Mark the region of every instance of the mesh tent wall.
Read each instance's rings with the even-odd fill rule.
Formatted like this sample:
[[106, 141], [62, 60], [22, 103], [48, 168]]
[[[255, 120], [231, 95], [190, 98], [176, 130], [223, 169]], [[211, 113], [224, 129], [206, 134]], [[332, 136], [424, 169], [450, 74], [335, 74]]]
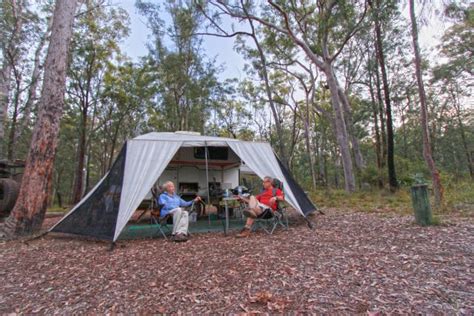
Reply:
[[53, 232], [59, 232], [93, 237], [107, 240], [116, 241], [119, 236], [136, 209], [168, 165], [180, 147], [197, 147], [218, 146], [230, 147], [251, 170], [259, 177], [269, 176], [280, 179], [285, 183], [285, 193], [287, 202], [304, 216], [316, 209], [301, 188], [279, 161], [269, 144], [260, 142], [247, 142], [234, 139], [175, 133], [149, 133], [127, 141], [110, 170], [91, 191], [54, 226], [49, 230]]

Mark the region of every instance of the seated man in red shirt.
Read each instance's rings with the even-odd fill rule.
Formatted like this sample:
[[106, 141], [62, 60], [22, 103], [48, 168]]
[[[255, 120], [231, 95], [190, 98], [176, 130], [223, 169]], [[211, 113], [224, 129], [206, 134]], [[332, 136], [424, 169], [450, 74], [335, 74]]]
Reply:
[[255, 219], [264, 214], [265, 210], [270, 209], [274, 212], [277, 208], [277, 201], [284, 201], [284, 196], [283, 192], [279, 189], [272, 186], [273, 178], [266, 176], [263, 180], [263, 186], [264, 190], [259, 195], [255, 196], [250, 196], [248, 199], [241, 197], [238, 198], [249, 204], [249, 208], [243, 211], [244, 214], [247, 218], [246, 225], [238, 235], [236, 235], [237, 238], [248, 237], [251, 232], [251, 228], [253, 224]]

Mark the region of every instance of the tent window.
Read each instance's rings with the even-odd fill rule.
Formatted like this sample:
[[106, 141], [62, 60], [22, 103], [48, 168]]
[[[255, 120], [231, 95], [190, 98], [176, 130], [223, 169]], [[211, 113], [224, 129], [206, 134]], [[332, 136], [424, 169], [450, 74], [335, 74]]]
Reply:
[[[208, 159], [211, 160], [228, 160], [228, 147], [207, 147], [209, 156]], [[195, 147], [194, 150], [194, 158], [197, 159], [205, 159], [205, 147]]]

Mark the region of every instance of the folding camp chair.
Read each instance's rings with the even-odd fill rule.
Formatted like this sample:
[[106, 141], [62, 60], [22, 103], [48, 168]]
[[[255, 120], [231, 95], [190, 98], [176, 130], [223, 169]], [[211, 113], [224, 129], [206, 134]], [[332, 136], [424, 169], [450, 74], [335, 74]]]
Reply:
[[[264, 210], [264, 212], [260, 216], [255, 219], [252, 229], [254, 231], [261, 228], [268, 234], [272, 234], [278, 226], [282, 226], [284, 230], [288, 229], [288, 218], [287, 209], [284, 202], [276, 200], [277, 208], [274, 212], [271, 208], [269, 208]], [[273, 195], [276, 196], [276, 190], [279, 189], [283, 191], [283, 183], [277, 179], [273, 179], [272, 185], [274, 191]]]
[[274, 230], [279, 226], [286, 230], [289, 228], [288, 221], [288, 216], [286, 206], [282, 205], [282, 203], [278, 202], [278, 208], [274, 211], [270, 208], [265, 209], [263, 213], [258, 217], [256, 218], [252, 227], [252, 231], [255, 231], [261, 228], [263, 230], [268, 234], [273, 234]]
[[[153, 207], [150, 213], [150, 220], [152, 225], [156, 225], [161, 235], [167, 240], [168, 240], [167, 234], [171, 236], [173, 229], [173, 215], [169, 214], [165, 216], [161, 217], [161, 210], [163, 206], [157, 203], [159, 195], [156, 189], [151, 189], [151, 193], [153, 197], [153, 201], [152, 203]], [[193, 202], [189, 208], [189, 214], [196, 211], [194, 207], [195, 203]], [[188, 231], [188, 235], [191, 236], [191, 235]]]
[[[150, 214], [151, 225], [156, 225], [159, 232], [167, 241], [168, 238], [166, 232], [169, 236], [172, 232], [172, 228], [169, 227], [169, 223], [170, 219], [172, 220], [172, 218], [170, 214], [167, 215], [163, 217], [160, 217], [161, 207], [159, 207], [155, 210], [153, 210]], [[172, 226], [172, 221], [171, 223]]]
[[[150, 216], [150, 221], [152, 225], [156, 225], [159, 233], [167, 240], [168, 238], [166, 232], [169, 236], [172, 232], [172, 230], [169, 226], [169, 222], [171, 218], [169, 214], [163, 217], [160, 217], [162, 205], [157, 204], [158, 198], [161, 193], [160, 187], [153, 187], [151, 190], [152, 198]], [[171, 223], [172, 225], [172, 220]]]

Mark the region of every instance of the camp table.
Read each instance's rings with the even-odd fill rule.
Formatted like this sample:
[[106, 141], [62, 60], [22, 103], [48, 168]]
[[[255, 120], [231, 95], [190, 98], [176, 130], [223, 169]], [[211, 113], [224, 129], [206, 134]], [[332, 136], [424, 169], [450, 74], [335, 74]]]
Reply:
[[224, 202], [225, 210], [225, 223], [224, 232], [226, 236], [229, 230], [229, 202], [232, 201], [239, 201], [239, 199], [235, 197], [225, 197], [221, 200]]

